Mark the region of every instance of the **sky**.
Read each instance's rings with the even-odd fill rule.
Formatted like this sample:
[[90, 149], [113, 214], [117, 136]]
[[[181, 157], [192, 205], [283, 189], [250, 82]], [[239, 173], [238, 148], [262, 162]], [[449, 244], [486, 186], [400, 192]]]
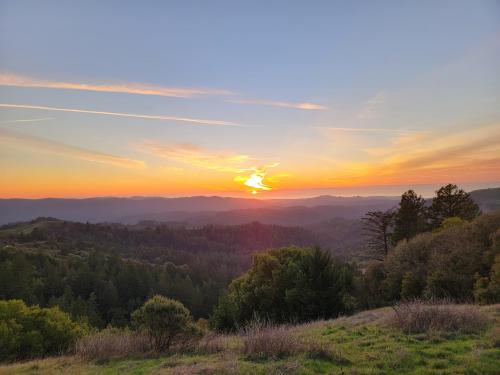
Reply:
[[452, 182], [469, 190], [500, 185], [500, 1], [233, 1], [56, 1], [0, 0], [0, 197], [40, 198], [47, 197], [220, 195], [265, 198], [312, 196], [322, 194], [349, 195], [396, 195], [411, 187], [427, 197], [441, 185]]

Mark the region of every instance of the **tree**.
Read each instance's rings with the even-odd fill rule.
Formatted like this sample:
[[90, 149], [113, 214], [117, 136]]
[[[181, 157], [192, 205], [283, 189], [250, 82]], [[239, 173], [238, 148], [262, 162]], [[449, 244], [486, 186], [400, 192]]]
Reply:
[[393, 225], [394, 216], [394, 212], [390, 210], [386, 211], [371, 211], [365, 214], [365, 217], [361, 219], [363, 222], [363, 229], [368, 237], [368, 246], [375, 252], [369, 256], [373, 259], [383, 261], [389, 252], [391, 229]]
[[429, 216], [431, 220], [431, 224], [433, 228], [439, 227], [445, 218], [458, 217], [463, 219], [469, 221], [479, 216], [480, 210], [477, 204], [473, 200], [470, 195], [463, 190], [458, 188], [457, 185], [449, 184], [442, 187], [436, 192], [436, 197], [433, 198], [431, 206], [429, 210]]
[[232, 282], [229, 287], [228, 293], [221, 298], [211, 319], [211, 325], [215, 328], [221, 330], [234, 330], [242, 326], [249, 324], [252, 320], [259, 319], [276, 323], [299, 322], [335, 317], [342, 313], [350, 312], [354, 306], [354, 300], [351, 294], [353, 287], [353, 272], [350, 266], [335, 260], [326, 252], [318, 248], [304, 248], [290, 247], [288, 248], [274, 249], [264, 253], [257, 254], [249, 271]]
[[189, 331], [193, 327], [191, 323], [191, 315], [189, 311], [181, 302], [158, 295], [156, 295], [145, 302], [143, 306], [136, 310], [132, 315], [134, 322], [141, 328], [145, 329], [152, 343], [155, 350], [162, 351], [167, 350], [172, 344], [176, 340], [181, 336]]
[[392, 236], [393, 243], [395, 244], [403, 239], [409, 239], [426, 230], [427, 225], [426, 224], [425, 199], [417, 195], [413, 190], [409, 190], [401, 196], [401, 200], [399, 204], [399, 208], [395, 214], [394, 227], [394, 232]]
[[495, 300], [496, 291], [500, 289], [500, 265], [495, 265], [495, 256], [500, 264], [500, 212], [481, 215], [469, 223], [448, 226], [437, 231], [422, 233], [407, 241], [401, 241], [395, 247], [384, 262], [385, 278], [382, 283], [382, 289], [386, 295], [386, 301], [390, 302], [404, 298], [422, 297], [435, 298], [451, 298], [461, 301], [467, 301], [475, 297], [478, 302], [484, 303]]

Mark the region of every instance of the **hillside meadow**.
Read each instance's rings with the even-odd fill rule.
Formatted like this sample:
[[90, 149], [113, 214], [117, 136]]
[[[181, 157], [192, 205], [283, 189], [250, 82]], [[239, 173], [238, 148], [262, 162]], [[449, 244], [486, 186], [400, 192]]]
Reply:
[[498, 374], [500, 362], [500, 304], [481, 307], [450, 305], [453, 312], [460, 308], [476, 310], [485, 320], [485, 327], [474, 333], [467, 333], [467, 329], [453, 332], [449, 331], [429, 330], [422, 333], [405, 333], [394, 324], [395, 313], [392, 307], [366, 311], [347, 317], [292, 326], [270, 327], [265, 330], [228, 335], [217, 335], [208, 337], [195, 348], [172, 354], [156, 356], [98, 359], [90, 360], [77, 355], [49, 358], [0, 366], [0, 373], [6, 375], [29, 374], [178, 374], [353, 374]]

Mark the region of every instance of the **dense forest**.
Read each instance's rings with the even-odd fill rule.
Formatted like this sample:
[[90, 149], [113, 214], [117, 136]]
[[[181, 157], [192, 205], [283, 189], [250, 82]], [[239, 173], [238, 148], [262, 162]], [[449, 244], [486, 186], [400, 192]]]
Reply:
[[136, 225], [74, 223], [48, 218], [41, 218], [30, 222], [0, 227], [0, 299], [20, 298], [30, 304], [45, 306], [57, 305], [77, 319], [89, 321], [92, 325], [103, 326], [109, 323], [120, 326], [128, 323], [130, 314], [149, 296], [155, 294], [167, 295], [184, 303], [196, 317], [208, 317], [221, 292], [233, 278], [244, 272], [249, 267], [252, 252], [290, 245], [309, 246], [315, 243], [314, 236], [304, 229], [254, 223], [237, 226], [206, 226], [195, 229], [143, 222]]

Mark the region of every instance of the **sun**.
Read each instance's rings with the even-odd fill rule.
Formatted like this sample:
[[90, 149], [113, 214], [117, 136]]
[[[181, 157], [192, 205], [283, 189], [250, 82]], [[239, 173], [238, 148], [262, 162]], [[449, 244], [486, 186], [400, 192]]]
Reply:
[[273, 189], [269, 186], [264, 184], [263, 181], [265, 177], [265, 172], [258, 170], [251, 174], [248, 178], [243, 184], [247, 186], [253, 188], [252, 194], [256, 194], [258, 190], [269, 191]]
[[252, 172], [249, 176], [244, 176], [240, 175], [235, 177], [233, 181], [241, 183], [252, 189], [246, 190], [253, 195], [256, 195], [264, 191], [270, 191], [274, 188], [264, 181], [267, 173], [267, 169], [275, 167], [279, 165], [279, 163], [275, 163], [259, 167], [253, 167], [242, 169], [241, 172], [247, 171]]

